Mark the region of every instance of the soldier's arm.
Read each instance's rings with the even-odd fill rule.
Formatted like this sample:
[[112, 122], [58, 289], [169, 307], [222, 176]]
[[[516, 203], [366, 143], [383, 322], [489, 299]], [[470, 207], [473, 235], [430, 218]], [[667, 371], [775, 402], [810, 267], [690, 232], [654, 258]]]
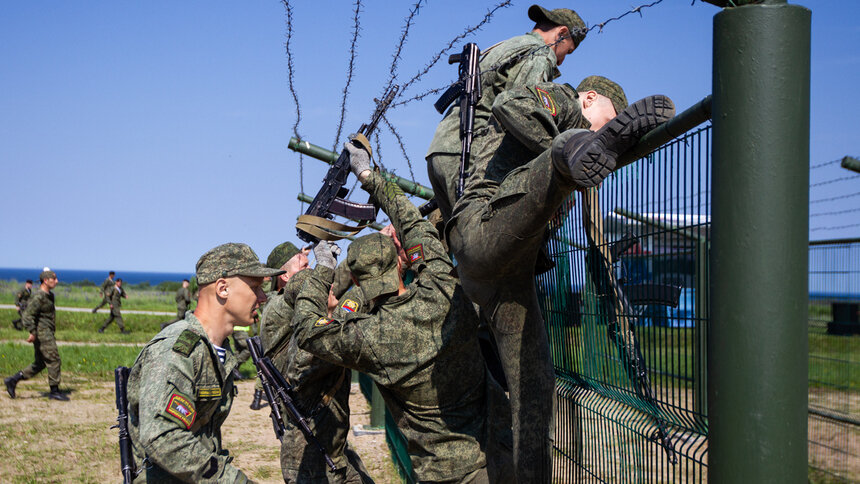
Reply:
[[20, 304], [23, 298], [23, 295], [25, 291], [23, 289], [16, 294], [15, 305], [16, 307], [20, 307]]
[[497, 96], [492, 106], [493, 116], [502, 125], [506, 132], [514, 137], [533, 152], [538, 153], [543, 152], [551, 146], [552, 141], [560, 132], [580, 126], [582, 117], [578, 102], [570, 95], [574, 92], [560, 85], [548, 82], [529, 85], [506, 91]]
[[22, 314], [22, 323], [24, 327], [30, 334], [37, 334], [38, 315], [41, 309], [42, 298], [37, 295], [33, 295], [30, 299], [29, 303]]
[[279, 304], [274, 298], [284, 298], [283, 294], [278, 294], [271, 300], [266, 305], [263, 310], [260, 320], [260, 337], [265, 356], [272, 358], [286, 347], [292, 335], [292, 318], [293, 314], [285, 304]]
[[416, 206], [408, 199], [400, 188], [393, 182], [385, 180], [379, 173], [373, 171], [362, 180], [362, 187], [371, 194], [373, 200], [389, 217], [395, 228], [398, 238], [404, 245], [403, 247], [415, 269], [422, 270], [422, 264], [436, 272], [450, 272], [453, 265], [442, 244], [438, 233], [433, 225], [421, 216]]
[[356, 323], [360, 321], [370, 326], [377, 324], [373, 321], [363, 321], [373, 317], [358, 313], [345, 317], [343, 313], [337, 310], [332, 317], [327, 316], [327, 307], [328, 291], [334, 276], [334, 271], [318, 265], [305, 283], [297, 298], [293, 323], [294, 332], [293, 337], [300, 348], [324, 360], [347, 368], [354, 369], [370, 374], [380, 374], [372, 348], [366, 342], [361, 330]]
[[196, 437], [191, 430], [198, 416], [195, 406], [196, 389], [194, 381], [194, 358], [198, 355], [203, 356], [199, 348], [188, 357], [169, 349], [162, 354], [143, 359], [141, 370], [140, 395], [147, 396], [139, 401], [139, 442], [150, 461], [185, 482], [229, 482], [242, 481], [245, 477], [239, 469], [231, 465], [228, 455], [215, 453], [211, 447]]

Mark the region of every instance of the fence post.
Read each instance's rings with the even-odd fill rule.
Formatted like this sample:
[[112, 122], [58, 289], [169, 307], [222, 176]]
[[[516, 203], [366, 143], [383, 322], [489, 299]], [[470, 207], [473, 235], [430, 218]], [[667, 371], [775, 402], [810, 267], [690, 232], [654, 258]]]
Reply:
[[[764, 482], [807, 483], [808, 337], [807, 333], [810, 37], [811, 14], [808, 9], [776, 0], [756, 4], [727, 8], [714, 17], [713, 88], [713, 189], [711, 270], [711, 319], [708, 350], [709, 481], [713, 483]], [[736, 0], [731, 5], [750, 3]]]

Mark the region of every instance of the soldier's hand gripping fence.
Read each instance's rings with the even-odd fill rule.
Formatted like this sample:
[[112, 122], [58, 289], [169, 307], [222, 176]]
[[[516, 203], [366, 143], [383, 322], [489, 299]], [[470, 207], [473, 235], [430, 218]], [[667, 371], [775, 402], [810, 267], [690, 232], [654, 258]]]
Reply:
[[[304, 215], [300, 216], [296, 225], [298, 237], [307, 243], [315, 243], [321, 240], [340, 240], [346, 236], [335, 232], [346, 232], [353, 236], [367, 226], [366, 222], [354, 227], [338, 223], [331, 220], [336, 214], [350, 219], [370, 222], [376, 219], [377, 208], [373, 205], [352, 202], [345, 199], [349, 191], [345, 186], [350, 172], [349, 153], [343, 148], [338, 158], [330, 167], [323, 181], [323, 185], [311, 203]], [[377, 100], [377, 105], [369, 123], [361, 125], [357, 133], [368, 140], [397, 93], [399, 86], [393, 85], [384, 94], [381, 101]], [[354, 141], [358, 147], [362, 145]]]
[[128, 411], [127, 388], [127, 382], [130, 372], [129, 368], [120, 366], [115, 369], [115, 382], [116, 406], [118, 411], [117, 424], [110, 428], [119, 428], [119, 441], [121, 465], [121, 469], [124, 484], [130, 484], [137, 474], [134, 462], [131, 443], [128, 428]]
[[458, 183], [456, 190], [456, 199], [461, 198], [463, 194], [472, 141], [475, 116], [475, 109], [481, 97], [481, 73], [479, 68], [480, 50], [474, 42], [465, 45], [461, 54], [449, 56], [449, 65], [459, 61], [459, 80], [445, 91], [434, 106], [440, 114], [444, 113], [452, 101], [458, 97], [460, 101], [460, 124], [461, 154]]
[[638, 343], [631, 319], [632, 307], [616, 277], [613, 267], [614, 252], [623, 252], [623, 250], [615, 250], [606, 244], [601, 224], [602, 220], [596, 189], [591, 189], [583, 192], [583, 218], [589, 247], [586, 258], [586, 267], [596, 287], [597, 294], [603, 301], [603, 306], [607, 316], [607, 331], [609, 339], [616, 345], [624, 369], [638, 397], [653, 409], [652, 419], [657, 427], [651, 439], [663, 447], [670, 463], [677, 464], [676, 453], [664, 421], [659, 415], [659, 406], [652, 392], [645, 360]]
[[279, 403], [287, 410], [292, 420], [301, 430], [307, 442], [316, 448], [323, 456], [326, 463], [332, 471], [336, 471], [336, 467], [325, 449], [317, 439], [309, 427], [306, 419], [294, 404], [292, 387], [274, 365], [269, 358], [263, 355], [260, 338], [256, 336], [248, 338], [247, 342], [253, 362], [257, 369], [257, 374], [261, 382], [264, 391], [269, 402], [271, 411], [270, 416], [273, 422], [276, 437], [281, 440], [286, 429], [284, 417], [281, 413]]

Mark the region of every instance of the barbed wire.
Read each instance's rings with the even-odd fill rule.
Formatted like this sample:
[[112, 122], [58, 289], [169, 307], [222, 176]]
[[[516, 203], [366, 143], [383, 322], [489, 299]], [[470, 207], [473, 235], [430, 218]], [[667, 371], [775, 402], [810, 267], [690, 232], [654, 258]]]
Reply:
[[407, 17], [401, 32], [401, 36], [392, 57], [392, 62], [389, 71], [389, 78], [383, 92], [387, 92], [391, 87], [397, 77], [397, 71], [398, 63], [401, 59], [401, 53], [409, 33], [414, 18], [418, 13], [423, 2], [423, 0], [418, 0], [413, 6]]
[[860, 192], [855, 192], [855, 193], [826, 198], [814, 200], [815, 201], [810, 201], [810, 204], [820, 203], [837, 200], [845, 199], [860, 196]]
[[[294, 83], [295, 72], [291, 44], [293, 31], [292, 24], [292, 7], [289, 0], [281, 0], [287, 16], [286, 25], [287, 29], [285, 47], [287, 58], [288, 80], [288, 87], [294, 102], [296, 117], [293, 127], [293, 134], [298, 140], [303, 138], [298, 131], [298, 127], [302, 119], [302, 115], [296, 89]], [[303, 179], [303, 155], [299, 153], [300, 192], [304, 194]], [[300, 215], [304, 210], [304, 202], [300, 202]]]
[[342, 132], [346, 113], [346, 103], [354, 72], [356, 52], [356, 46], [360, 30], [360, 23], [359, 19], [361, 8], [361, 0], [356, 0], [353, 19], [353, 33], [349, 51], [350, 55], [347, 72], [347, 78], [346, 83], [343, 89], [340, 117], [333, 145], [332, 151], [337, 151], [338, 146]]
[[852, 224], [837, 226], [825, 226], [813, 228], [810, 229], [810, 231], [829, 230], [834, 230], [847, 228], [860, 227], [860, 223], [854, 223], [856, 224]]
[[857, 178], [860, 177], [860, 174], [854, 175], [845, 176], [830, 180], [813, 184], [810, 184], [810, 187], [815, 187], [825, 185]]
[[405, 146], [399, 133], [395, 130], [394, 126], [390, 123], [386, 116], [383, 113], [382, 119], [385, 124], [389, 130], [394, 136], [400, 148], [405, 160], [406, 160], [411, 179], [415, 184], [415, 177], [411, 161], [407, 153]]
[[838, 159], [834, 160], [820, 163], [815, 165], [811, 165], [809, 169], [815, 169], [827, 166], [841, 162], [841, 159]]
[[[663, 0], [656, 0], [648, 4], [639, 5], [624, 13], [588, 27], [578, 29], [550, 44], [545, 44], [528, 51], [519, 54], [499, 62], [487, 69], [480, 72], [482, 76], [518, 62], [523, 58], [534, 55], [545, 49], [550, 49], [556, 45], [577, 34], [586, 34], [594, 29], [598, 29], [598, 33], [602, 33], [603, 29], [607, 24], [621, 19], [633, 13], [639, 13], [642, 18], [642, 9], [653, 7], [663, 2]], [[448, 85], [431, 89], [407, 99], [394, 104], [392, 107], [398, 107], [440, 92], [448, 88], [450, 84]], [[465, 36], [456, 38], [435, 58], [431, 64], [427, 66], [421, 74], [423, 76], [439, 60], [438, 58], [453, 47], [453, 43]]]
[[824, 216], [838, 215], [848, 213], [856, 212], [860, 212], [860, 208], [853, 208], [849, 209], [827, 212], [821, 212], [808, 215], [811, 217]]

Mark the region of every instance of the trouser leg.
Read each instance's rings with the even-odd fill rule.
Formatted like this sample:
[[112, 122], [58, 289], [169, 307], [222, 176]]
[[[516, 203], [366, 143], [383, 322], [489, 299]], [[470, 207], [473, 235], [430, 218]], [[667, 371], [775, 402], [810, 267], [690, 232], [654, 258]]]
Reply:
[[120, 310], [116, 308], [112, 310], [112, 317], [115, 319], [116, 323], [121, 331], [125, 331], [125, 328], [122, 316]]
[[107, 328], [110, 323], [114, 321], [115, 317], [113, 310], [111, 310], [111, 311], [108, 318], [107, 319], [103, 324], [100, 329], [100, 332], [102, 332]]
[[427, 162], [428, 176], [441, 212], [444, 220], [447, 221], [450, 217], [456, 198], [456, 188], [459, 176], [459, 168], [460, 158], [459, 154], [450, 154], [439, 153], [429, 156]]
[[99, 309], [104, 306], [108, 303], [108, 300], [106, 298], [102, 298], [104, 299], [91, 311], [95, 312]]
[[57, 344], [53, 335], [47, 336], [43, 338], [39, 338], [42, 340], [41, 347], [42, 358], [48, 371], [48, 378], [49, 386], [56, 387], [60, 385], [61, 367], [61, 362]]
[[41, 348], [42, 343], [38, 338], [33, 342], [34, 352], [34, 362], [26, 368], [22, 370], [22, 379], [26, 380], [31, 378], [40, 372], [46, 367]]

